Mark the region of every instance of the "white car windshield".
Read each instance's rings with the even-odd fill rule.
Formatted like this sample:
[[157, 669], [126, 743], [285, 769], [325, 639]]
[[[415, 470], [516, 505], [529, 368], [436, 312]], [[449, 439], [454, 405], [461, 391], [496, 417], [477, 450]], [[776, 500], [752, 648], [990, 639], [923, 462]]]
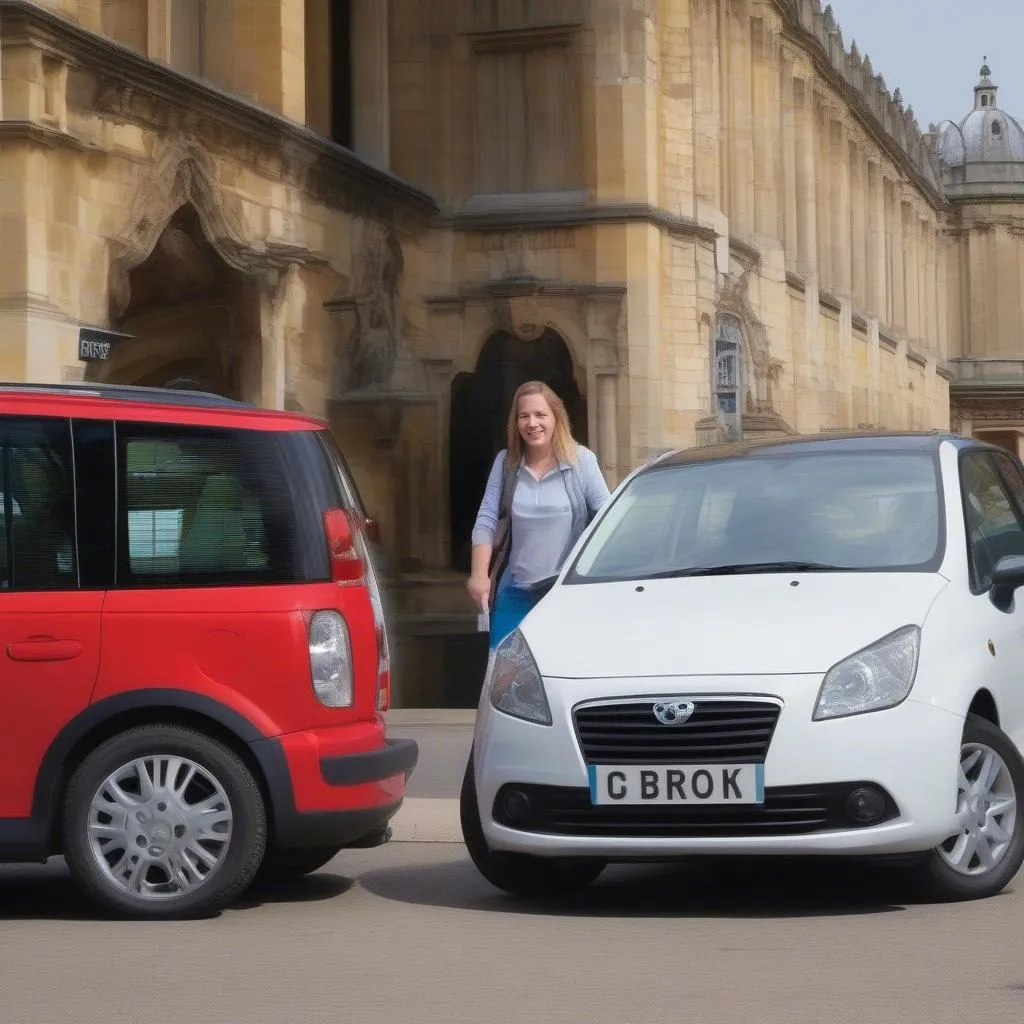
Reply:
[[848, 452], [789, 455], [776, 453], [660, 466], [635, 477], [621, 492], [585, 544], [566, 582], [616, 580], [765, 571], [933, 571], [937, 566], [943, 533], [941, 490], [934, 454], [925, 452]]

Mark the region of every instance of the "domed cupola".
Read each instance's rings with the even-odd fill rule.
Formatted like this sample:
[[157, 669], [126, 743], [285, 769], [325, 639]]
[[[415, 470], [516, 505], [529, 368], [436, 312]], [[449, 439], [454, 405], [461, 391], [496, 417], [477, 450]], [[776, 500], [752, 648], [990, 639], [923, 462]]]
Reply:
[[972, 197], [979, 195], [1024, 195], [1024, 128], [1018, 120], [998, 107], [998, 88], [993, 81], [987, 61], [981, 68], [979, 83], [974, 87], [974, 108], [959, 124], [945, 121], [939, 129], [936, 152], [942, 163], [943, 186], [951, 199]]

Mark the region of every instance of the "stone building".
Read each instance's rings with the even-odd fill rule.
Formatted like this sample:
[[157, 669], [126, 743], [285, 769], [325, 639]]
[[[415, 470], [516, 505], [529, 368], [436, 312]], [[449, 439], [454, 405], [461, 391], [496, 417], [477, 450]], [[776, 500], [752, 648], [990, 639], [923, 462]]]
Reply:
[[47, 381], [83, 379], [209, 389], [269, 406], [307, 410], [328, 420], [382, 529], [397, 650], [396, 701], [402, 705], [475, 703], [483, 650], [463, 586], [472, 520], [516, 384], [540, 376], [566, 399], [578, 437], [594, 448], [612, 485], [655, 450], [728, 438], [875, 426], [947, 427], [952, 380], [961, 421], [993, 380], [1024, 379], [999, 311], [1024, 295], [1009, 248], [1020, 243], [1018, 207], [995, 204], [1013, 191], [1016, 146], [978, 175], [972, 130], [961, 124], [965, 159], [956, 164], [952, 130], [927, 134], [817, 0], [118, 0], [0, 0], [0, 378]]
[[946, 224], [949, 268], [947, 306], [950, 329], [949, 364], [953, 374], [951, 385], [953, 427], [963, 433], [986, 438], [1024, 456], [1024, 128], [1018, 120], [999, 108], [996, 86], [986, 63], [975, 88], [973, 110], [958, 123], [947, 122], [935, 130], [936, 150], [941, 160], [943, 189], [952, 209]]

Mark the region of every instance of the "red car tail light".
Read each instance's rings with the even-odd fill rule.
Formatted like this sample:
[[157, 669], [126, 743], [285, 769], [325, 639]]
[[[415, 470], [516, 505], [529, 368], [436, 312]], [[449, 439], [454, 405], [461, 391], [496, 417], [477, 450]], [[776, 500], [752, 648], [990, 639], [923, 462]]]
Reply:
[[362, 585], [366, 583], [366, 564], [357, 547], [357, 537], [350, 516], [346, 510], [339, 508], [328, 509], [324, 516], [324, 525], [331, 566], [332, 580], [341, 586]]

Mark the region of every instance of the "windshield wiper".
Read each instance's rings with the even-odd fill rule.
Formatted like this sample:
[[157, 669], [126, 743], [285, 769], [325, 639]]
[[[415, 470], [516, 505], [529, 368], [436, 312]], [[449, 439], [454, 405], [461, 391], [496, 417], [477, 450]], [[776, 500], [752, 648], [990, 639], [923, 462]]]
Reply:
[[723, 564], [719, 565], [670, 570], [651, 574], [646, 578], [657, 579], [744, 574], [802, 572], [828, 572], [853, 571], [851, 567], [847, 567], [810, 561], [776, 561], [770, 562]]

